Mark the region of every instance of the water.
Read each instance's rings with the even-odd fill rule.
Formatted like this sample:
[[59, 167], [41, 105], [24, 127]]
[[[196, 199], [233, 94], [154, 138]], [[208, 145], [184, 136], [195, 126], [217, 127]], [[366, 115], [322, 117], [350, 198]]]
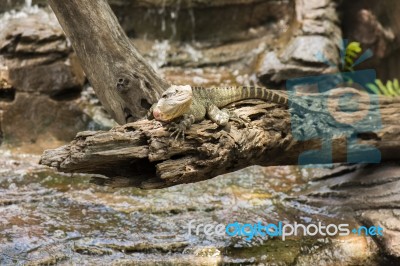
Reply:
[[148, 61], [152, 66], [155, 70], [159, 69], [167, 63], [168, 54], [170, 50], [170, 43], [167, 39], [162, 41], [155, 41], [155, 42], [149, 55], [149, 59]]
[[32, 7], [32, 0], [25, 0], [25, 7], [29, 7], [28, 8]]
[[254, 222], [259, 221], [277, 222], [278, 220], [297, 221], [316, 222], [316, 221], [335, 222], [334, 217], [327, 216], [325, 210], [292, 203], [285, 198], [296, 188], [300, 189], [304, 186], [299, 169], [292, 167], [269, 168], [253, 167], [195, 184], [177, 186], [161, 190], [145, 191], [133, 188], [115, 189], [89, 184], [90, 176], [75, 174], [60, 174], [35, 164], [40, 157], [31, 155], [16, 155], [6, 151], [0, 151], [0, 265], [11, 265], [36, 262], [49, 263], [59, 261], [60, 265], [80, 264], [84, 262], [107, 264], [112, 262], [147, 263], [168, 262], [174, 265], [178, 262], [195, 263], [203, 265], [215, 265], [222, 262], [236, 264], [261, 262], [268, 263], [284, 262], [285, 265], [291, 263], [301, 254], [309, 254], [301, 250], [312, 250], [312, 247], [330, 247], [324, 242], [334, 243], [334, 239], [302, 238], [296, 237], [286, 241], [256, 237], [250, 242], [238, 237], [231, 238], [226, 236], [187, 235], [188, 222], [195, 219], [195, 224], [206, 223]]

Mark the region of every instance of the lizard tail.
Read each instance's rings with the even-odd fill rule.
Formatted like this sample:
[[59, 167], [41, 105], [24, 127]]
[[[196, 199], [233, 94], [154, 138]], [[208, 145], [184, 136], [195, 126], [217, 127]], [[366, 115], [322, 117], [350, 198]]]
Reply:
[[266, 100], [271, 102], [286, 106], [288, 106], [288, 97], [285, 95], [283, 95], [276, 91], [264, 88], [262, 88], [258, 87], [257, 90], [262, 90], [261, 94], [267, 95], [265, 96], [264, 96]]
[[243, 99], [262, 99], [266, 101], [286, 106], [288, 106], [288, 100], [287, 96], [281, 94], [277, 91], [272, 90], [261, 87], [243, 87], [242, 90], [243, 96], [242, 94]]

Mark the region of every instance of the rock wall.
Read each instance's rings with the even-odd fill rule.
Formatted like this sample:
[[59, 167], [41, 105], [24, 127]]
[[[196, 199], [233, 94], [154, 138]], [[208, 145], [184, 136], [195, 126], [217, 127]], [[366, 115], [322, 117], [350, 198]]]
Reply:
[[0, 0], [0, 13], [16, 9], [20, 9], [24, 7], [25, 6], [33, 4], [42, 5], [42, 6], [47, 4], [47, 1], [45, 0], [4, 0]]
[[180, 41], [206, 41], [214, 43], [222, 43], [254, 38], [266, 33], [269, 30], [278, 22], [287, 24], [290, 19], [291, 10], [293, 5], [293, 1], [273, 0], [261, 0], [202, 1], [146, 1], [146, 5], [141, 1], [125, 2], [121, 5], [117, 5], [111, 1], [112, 7], [122, 23], [123, 27], [130, 36], [136, 38], [163, 39], [168, 39]]
[[[203, 0], [135, 0], [131, 1], [111, 0], [107, 0], [116, 14], [122, 26], [129, 36], [133, 38], [166, 39], [181, 41], [208, 41], [216, 43], [220, 43], [243, 39], [254, 38], [265, 32], [278, 21], [286, 21], [290, 19], [290, 14], [289, 10], [293, 8], [293, 1], [281, 0], [222, 0], [217, 1]], [[0, 0], [0, 13], [8, 10], [22, 7], [28, 3], [46, 5], [46, 1], [42, 0], [30, 0], [26, 1], [22, 0], [13, 1], [5, 0]]]
[[[291, 78], [301, 77], [326, 73], [331, 73], [338, 72], [339, 56], [339, 49], [342, 34], [339, 25], [340, 22], [337, 11], [337, 1], [333, 0], [316, 1], [296, 0], [295, 9], [295, 18], [287, 31], [276, 40], [273, 51], [265, 51], [260, 58], [257, 73], [260, 80], [267, 84], [273, 82], [281, 82]], [[332, 66], [326, 63], [330, 62]]]
[[[316, 61], [316, 53], [320, 52], [333, 61], [337, 59], [337, 41], [341, 37], [337, 26], [336, 1], [327, 0], [322, 4], [316, 1], [256, 0], [225, 0], [221, 1], [193, 0], [147, 0], [125, 1], [110, 0], [111, 5], [124, 28], [133, 39], [133, 43], [151, 64], [171, 83], [201, 86], [224, 85], [246, 85], [271, 81], [279, 82], [285, 79], [306, 74], [317, 74], [330, 70], [322, 62]], [[0, 121], [3, 141], [8, 144], [51, 148], [64, 141], [69, 141], [78, 131], [112, 125], [91, 93], [82, 91], [86, 81], [78, 61], [53, 14], [45, 8], [29, 7], [30, 1], [16, 1], [2, 6], [2, 10], [12, 7], [21, 8], [21, 12], [9, 12], [1, 17], [0, 46], [0, 107], [3, 116]], [[45, 5], [44, 1], [33, 1], [33, 4]], [[27, 108], [29, 102], [36, 106]], [[85, 93], [91, 97], [82, 97]], [[93, 99], [95, 106], [90, 103]]]
[[78, 131], [84, 130], [96, 125], [89, 112], [89, 103], [83, 101], [81, 95], [86, 79], [78, 61], [53, 14], [42, 9], [35, 8], [16, 13], [3, 15], [0, 21], [0, 127], [2, 140], [5, 144], [24, 147], [28, 151], [39, 150], [44, 147], [56, 146], [65, 141], [72, 139]]

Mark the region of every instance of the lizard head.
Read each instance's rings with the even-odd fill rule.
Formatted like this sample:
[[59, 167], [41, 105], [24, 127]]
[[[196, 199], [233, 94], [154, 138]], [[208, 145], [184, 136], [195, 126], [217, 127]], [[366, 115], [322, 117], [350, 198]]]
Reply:
[[156, 120], [163, 121], [169, 121], [185, 114], [189, 109], [192, 102], [192, 98], [193, 94], [192, 91], [191, 86], [187, 85], [183, 86], [173, 85], [165, 91], [153, 110], [153, 115]]

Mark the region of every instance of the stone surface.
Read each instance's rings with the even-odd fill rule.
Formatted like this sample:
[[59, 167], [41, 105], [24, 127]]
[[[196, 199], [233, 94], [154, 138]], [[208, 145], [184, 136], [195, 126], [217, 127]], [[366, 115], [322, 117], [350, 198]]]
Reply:
[[337, 71], [337, 68], [333, 67], [322, 66], [322, 62], [318, 62], [317, 66], [313, 65], [303, 65], [298, 61], [290, 60], [284, 64], [275, 52], [269, 52], [262, 56], [262, 60], [259, 64], [258, 69], [263, 71], [258, 77], [262, 83], [268, 84], [272, 82], [279, 83], [288, 79], [314, 75], [321, 74], [331, 73]]
[[18, 91], [29, 92], [36, 92], [48, 95], [54, 97], [63, 98], [63, 96], [79, 93], [84, 83], [85, 78], [81, 69], [74, 55], [72, 55], [65, 60], [58, 60], [53, 63], [28, 66], [21, 65], [16, 68], [9, 68], [9, 83], [13, 87], [18, 89]]
[[147, 1], [149, 5], [141, 5], [140, 1], [134, 2], [127, 1], [118, 5], [111, 5], [126, 32], [132, 37], [138, 38], [161, 39], [169, 39], [183, 41], [205, 41], [217, 43], [229, 42], [240, 39], [246, 39], [258, 37], [262, 34], [267, 32], [278, 23], [286, 24], [289, 23], [292, 6], [291, 1], [273, 0], [256, 1], [252, 0], [240, 1]]
[[0, 13], [2, 12], [9, 11], [15, 9], [19, 9], [24, 7], [25, 6], [30, 2], [33, 4], [37, 4], [44, 5], [48, 2], [45, 0], [31, 0], [33, 1], [25, 0], [0, 0]]
[[[291, 1], [279, 0], [221, 0], [217, 1], [203, 0], [137, 0], [133, 1], [123, 0], [109, 0], [110, 5], [120, 21], [121, 25], [130, 37], [136, 38], [159, 39], [166, 39], [182, 41], [206, 41], [220, 43], [243, 39], [255, 38], [275, 27], [277, 23], [288, 23], [290, 17], [292, 6]], [[24, 5], [24, 1], [10, 2], [6, 0], [0, 0], [5, 3], [2, 9], [0, 6], [0, 12], [14, 8], [20, 8]], [[46, 1], [42, 0], [33, 0], [32, 4], [39, 4], [43, 5]]]
[[26, 9], [17, 15], [7, 14], [1, 18], [0, 43], [0, 65], [3, 65], [0, 76], [7, 77], [7, 83], [19, 91], [30, 92], [36, 92], [50, 95], [69, 94], [68, 90], [80, 90], [84, 83], [85, 79], [83, 72], [79, 65], [78, 61], [66, 39], [61, 28], [53, 14], [40, 9]]
[[388, 209], [383, 208], [376, 210], [368, 210], [361, 213], [359, 218], [364, 224], [369, 225], [378, 225], [384, 228], [384, 236], [378, 236], [377, 239], [378, 243], [384, 248], [384, 252], [390, 256], [398, 258], [400, 257], [400, 244], [399, 246], [400, 238], [400, 211], [396, 208], [392, 208]]
[[331, 40], [326, 37], [322, 36], [317, 36], [299, 36], [292, 39], [290, 43], [285, 47], [285, 49], [279, 58], [285, 62], [289, 62], [290, 60], [309, 63], [309, 64], [320, 65], [323, 67], [326, 67], [326, 60], [333, 62], [337, 62], [338, 56], [337, 46]]
[[[7, 13], [0, 16], [0, 110], [2, 114], [0, 118], [0, 131], [3, 142], [9, 146], [23, 146], [26, 151], [39, 152], [44, 148], [53, 147], [72, 139], [77, 132], [91, 128], [102, 128], [101, 124], [104, 120], [100, 118], [99, 112], [94, 112], [95, 107], [81, 97], [82, 91], [86, 78], [73, 51], [55, 17], [53, 13], [37, 8], [25, 8], [18, 12]], [[96, 115], [95, 121], [90, 115]]]
[[84, 113], [75, 101], [67, 103], [63, 101], [55, 101], [44, 95], [37, 95], [25, 93], [17, 93], [14, 101], [5, 108], [2, 118], [2, 130], [4, 135], [3, 139], [8, 145], [30, 147], [32, 150], [34, 145], [37, 152], [44, 147], [58, 145], [64, 141], [73, 138], [77, 132], [88, 127], [91, 120], [89, 116]]
[[325, 206], [338, 207], [340, 211], [344, 212], [348, 211], [352, 212], [358, 221], [365, 226], [379, 226], [383, 228], [383, 234], [375, 236], [375, 240], [386, 255], [400, 258], [400, 214], [398, 210], [398, 206], [400, 202], [400, 168], [397, 164], [391, 163], [385, 164], [362, 166], [353, 166], [353, 169], [348, 168], [338, 172], [326, 175], [322, 178], [313, 178], [307, 192], [299, 197], [299, 201], [317, 206]]
[[[182, 44], [170, 41], [155, 42], [138, 38], [134, 39], [134, 44], [170, 82], [198, 85], [245, 85], [259, 83], [254, 74], [254, 68], [258, 67], [259, 78], [266, 83], [272, 81], [278, 82], [290, 78], [318, 73], [329, 73], [335, 70], [328, 67], [317, 56], [319, 51], [331, 61], [337, 60], [332, 36], [336, 38], [340, 33], [334, 25], [337, 21], [334, 2], [328, 1], [320, 2], [296, 1], [296, 21], [289, 22], [293, 3], [282, 1], [248, 1], [230, 2], [236, 9], [232, 10], [225, 6], [228, 1], [182, 1], [176, 12], [167, 8], [174, 5], [174, 1], [139, 1], [135, 2], [115, 1], [110, 2], [116, 13], [128, 11], [130, 7], [150, 8], [148, 14], [151, 19], [155, 17], [165, 19], [165, 15], [180, 11], [185, 12], [192, 8], [205, 13], [199, 17], [208, 18], [206, 30], [209, 36], [202, 43]], [[3, 57], [0, 61], [7, 68], [0, 68], [0, 77], [7, 77], [2, 79], [3, 87], [10, 86], [15, 89], [16, 93], [23, 92], [45, 94], [56, 100], [78, 99], [84, 78], [70, 47], [54, 17], [36, 8], [30, 8], [31, 12], [9, 14], [7, 19], [20, 22], [8, 25], [0, 34], [2, 39], [1, 46]], [[210, 35], [223, 36], [209, 18], [219, 17], [208, 12], [209, 8], [224, 7], [231, 16], [226, 21], [235, 17], [246, 18], [246, 7], [253, 5], [268, 5], [269, 12], [263, 15], [268, 25], [267, 27], [253, 27], [252, 21], [247, 21], [246, 28], [251, 34], [243, 36], [250, 40], [218, 45], [211, 45], [207, 42], [214, 38]], [[235, 19], [235, 23], [216, 23], [229, 28], [236, 33], [244, 31], [234, 28], [242, 21]], [[93, 115], [102, 114], [101, 109], [83, 107], [87, 114]], [[281, 43], [276, 43], [277, 36], [283, 32]], [[260, 8], [258, 13], [252, 13], [255, 17], [260, 16], [264, 9]], [[239, 16], [235, 15], [237, 7], [244, 13]], [[152, 13], [151, 8], [159, 9], [161, 13]], [[122, 24], [130, 25], [126, 18]], [[255, 59], [262, 53], [260, 61]], [[171, 21], [165, 25], [174, 26]], [[287, 48], [279, 51], [280, 46]], [[193, 35], [184, 33], [186, 37]], [[212, 69], [217, 65], [222, 67]], [[138, 33], [135, 37], [142, 37]], [[141, 31], [147, 31], [144, 27]]]
[[341, 41], [341, 32], [338, 26], [339, 21], [336, 8], [337, 2], [333, 0], [315, 1], [309, 1], [297, 0], [295, 8], [296, 16], [286, 34], [282, 36], [277, 42], [275, 51], [266, 51], [259, 59], [257, 70], [257, 74], [260, 80], [267, 84], [272, 81], [278, 83], [291, 78], [337, 72], [338, 70], [337, 66], [339, 62], [339, 48]]

